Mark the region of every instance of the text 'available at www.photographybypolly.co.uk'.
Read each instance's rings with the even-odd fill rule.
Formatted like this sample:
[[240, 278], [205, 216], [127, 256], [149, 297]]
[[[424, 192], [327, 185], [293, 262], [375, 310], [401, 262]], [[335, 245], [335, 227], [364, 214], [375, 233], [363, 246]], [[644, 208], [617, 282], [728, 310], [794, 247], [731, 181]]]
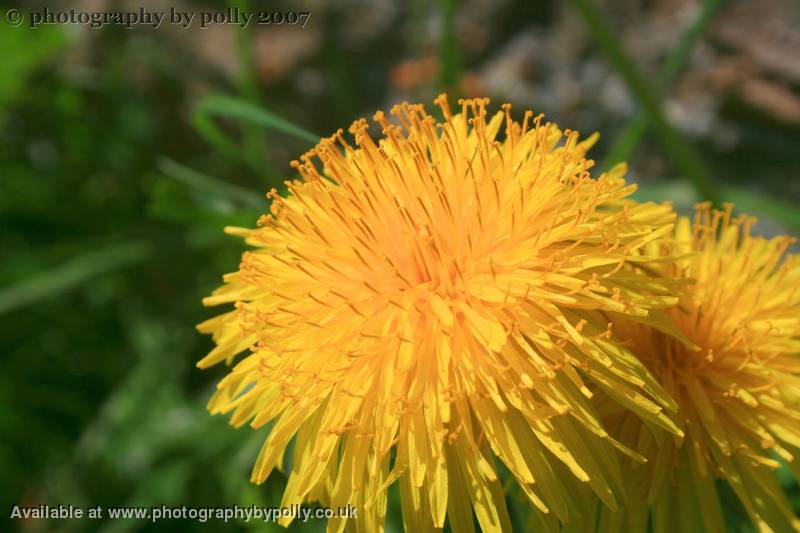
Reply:
[[9, 518], [21, 520], [39, 519], [48, 520], [72, 520], [133, 519], [146, 520], [154, 523], [165, 520], [193, 520], [204, 523], [213, 520], [226, 522], [235, 521], [248, 522], [252, 521], [275, 522], [284, 519], [289, 519], [307, 522], [312, 519], [317, 520], [338, 518], [357, 519], [357, 509], [350, 505], [336, 508], [322, 507], [305, 507], [295, 504], [281, 507], [265, 507], [253, 505], [246, 507], [236, 505], [213, 507], [168, 506], [164, 505], [149, 507], [117, 507], [58, 505], [59, 506], [41, 505], [32, 507], [15, 505], [10, 510]]

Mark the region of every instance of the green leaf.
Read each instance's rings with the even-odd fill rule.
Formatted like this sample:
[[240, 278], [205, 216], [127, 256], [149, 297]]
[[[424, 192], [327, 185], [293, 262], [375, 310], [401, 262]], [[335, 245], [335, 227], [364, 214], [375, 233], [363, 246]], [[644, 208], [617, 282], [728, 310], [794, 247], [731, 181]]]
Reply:
[[27, 20], [19, 27], [12, 27], [5, 23], [6, 10], [0, 12], [0, 50], [4, 51], [3, 58], [0, 62], [0, 109], [16, 99], [25, 85], [27, 77], [63, 50], [67, 35], [63, 27], [55, 25], [41, 26], [32, 31], [27, 25]]
[[637, 200], [643, 202], [647, 201], [661, 203], [659, 202], [669, 201], [673, 203], [678, 211], [691, 211], [693, 207], [700, 199], [696, 191], [692, 185], [685, 181], [679, 180], [667, 180], [659, 182], [646, 184], [637, 184], [637, 190], [632, 196]]
[[764, 194], [759, 194], [740, 187], [730, 186], [723, 186], [721, 195], [722, 199], [732, 202], [735, 206], [737, 211], [753, 214], [759, 214], [772, 219], [789, 229], [800, 232], [800, 212], [794, 202], [787, 201]]
[[[792, 202], [779, 199], [765, 193], [746, 189], [741, 187], [725, 185], [720, 187], [719, 197], [721, 201], [734, 203], [735, 212], [740, 214], [745, 213], [773, 220], [788, 230], [800, 231], [800, 213]], [[643, 201], [672, 201], [679, 211], [690, 211], [694, 204], [702, 200], [694, 189], [686, 183], [678, 180], [672, 180], [667, 182], [639, 185], [638, 190], [633, 195], [636, 200]]]

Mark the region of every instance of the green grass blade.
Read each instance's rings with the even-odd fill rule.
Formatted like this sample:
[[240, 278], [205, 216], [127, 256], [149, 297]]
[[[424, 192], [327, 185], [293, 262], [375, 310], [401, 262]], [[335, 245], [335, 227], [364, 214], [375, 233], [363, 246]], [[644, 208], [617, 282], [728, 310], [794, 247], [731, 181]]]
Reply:
[[193, 125], [202, 136], [210, 143], [230, 156], [241, 158], [242, 156], [237, 143], [233, 141], [215, 124], [214, 119], [218, 117], [236, 119], [246, 123], [263, 127], [269, 130], [279, 132], [309, 143], [317, 143], [320, 137], [282, 118], [263, 108], [238, 98], [220, 94], [214, 94], [204, 97], [197, 105], [193, 114]]
[[108, 247], [79, 255], [54, 268], [37, 273], [8, 287], [0, 288], [0, 314], [10, 311], [65, 292], [89, 282], [97, 276], [144, 260], [152, 253], [149, 243], [135, 241]]
[[[678, 44], [670, 53], [659, 72], [658, 79], [659, 85], [662, 90], [668, 88], [683, 68], [693, 47], [724, 2], [724, 0], [705, 0], [698, 16], [682, 36]], [[606, 156], [601, 167], [606, 170], [611, 168], [617, 163], [628, 160], [650, 125], [648, 114], [639, 110], [627, 124]]]
[[677, 45], [668, 56], [658, 75], [658, 81], [661, 86], [665, 86], [671, 84], [683, 68], [696, 42], [703, 34], [708, 25], [713, 19], [725, 2], [725, 0], [704, 0], [700, 12], [694, 21], [688, 28], [679, 41]]
[[158, 168], [164, 175], [191, 187], [209, 194], [225, 198], [252, 208], [263, 209], [266, 202], [265, 196], [253, 190], [231, 184], [205, 174], [167, 158], [161, 158], [158, 162]]
[[570, 0], [576, 11], [580, 14], [595, 40], [602, 48], [648, 116], [654, 132], [661, 143], [667, 155], [681, 175], [691, 181], [703, 197], [714, 202], [717, 200], [717, 190], [711, 174], [698, 154], [671, 125], [664, 115], [658, 95], [625, 52], [620, 42], [601, 13], [592, 0]]

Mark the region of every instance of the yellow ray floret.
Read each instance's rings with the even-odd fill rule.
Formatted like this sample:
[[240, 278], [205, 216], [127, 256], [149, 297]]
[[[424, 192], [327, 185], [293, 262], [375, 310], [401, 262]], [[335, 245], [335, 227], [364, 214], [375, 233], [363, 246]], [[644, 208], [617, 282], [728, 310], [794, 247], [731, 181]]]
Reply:
[[780, 458], [792, 464], [796, 472], [800, 438], [800, 259], [786, 252], [793, 239], [785, 236], [768, 239], [751, 236], [752, 217], [731, 218], [731, 206], [717, 212], [705, 204], [698, 206], [694, 224], [682, 217], [673, 238], [654, 245], [664, 253], [685, 256], [661, 272], [677, 277], [694, 279], [678, 306], [667, 312], [679, 333], [698, 346], [692, 351], [669, 335], [642, 324], [614, 319], [615, 332], [630, 344], [635, 353], [679, 404], [677, 420], [687, 437], [680, 443], [643, 427], [639, 421], [598, 396], [605, 418], [615, 435], [650, 459], [648, 465], [632, 466], [628, 475], [631, 498], [629, 507], [617, 513], [601, 512], [601, 531], [647, 532], [648, 515], [656, 533], [679, 531], [725, 531], [725, 526], [715, 483], [717, 479], [727, 482], [760, 532], [800, 530], [800, 521], [793, 513], [775, 474]]
[[[236, 309], [199, 325], [201, 331], [213, 334], [217, 347], [197, 365], [203, 368], [244, 355], [220, 383], [208, 406], [212, 413], [232, 413], [232, 424], [273, 425], [255, 464], [251, 480], [262, 483], [281, 462], [288, 443], [295, 442], [283, 504], [316, 500], [333, 507], [355, 505], [359, 514], [354, 526], [367, 531], [383, 529], [388, 487], [398, 482], [406, 528], [420, 532], [443, 527], [446, 518], [456, 530], [471, 530], [475, 517], [484, 531], [507, 531], [510, 524], [496, 463], [501, 461], [549, 525], [567, 521], [583, 505], [573, 489], [584, 484], [612, 509], [620, 503], [622, 481], [615, 449], [642, 459], [607, 435], [591, 403], [588, 382], [613, 392], [621, 405], [674, 435], [682, 434], [665, 412], [677, 406], [626, 347], [615, 341], [608, 326], [613, 315], [654, 322], [650, 311], [675, 305], [675, 281], [652, 275], [655, 266], [670, 259], [645, 253], [648, 244], [671, 232], [674, 215], [669, 205], [640, 204], [625, 198], [635, 189], [623, 181], [624, 165], [594, 179], [589, 172], [593, 162], [583, 156], [597, 136], [584, 140], [527, 112], [521, 124], [512, 119], [508, 105], [487, 121], [486, 100], [465, 100], [455, 115], [440, 95], [441, 124], [417, 105], [395, 105], [392, 119], [379, 112], [373, 117], [383, 136], [373, 139], [366, 121], [356, 121], [350, 129], [355, 147], [339, 131], [292, 164], [303, 179], [288, 183], [288, 198], [271, 191], [272, 208], [255, 229], [230, 228], [254, 247], [205, 304], [235, 303]], [[331, 532], [344, 529], [346, 518], [328, 521]]]

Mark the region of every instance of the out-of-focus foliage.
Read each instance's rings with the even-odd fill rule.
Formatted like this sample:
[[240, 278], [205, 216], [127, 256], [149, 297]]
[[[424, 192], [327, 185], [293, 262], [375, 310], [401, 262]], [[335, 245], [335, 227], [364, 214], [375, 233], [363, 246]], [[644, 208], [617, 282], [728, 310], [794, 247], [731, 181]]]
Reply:
[[[600, 127], [605, 136], [596, 155], [599, 161], [636, 110], [636, 91], [628, 91], [575, 9], [555, 1], [406, 2], [352, 0], [333, 7], [308, 1], [312, 16], [306, 28], [257, 27], [240, 36], [235, 27], [220, 26], [202, 30], [44, 26], [34, 31], [0, 23], [0, 343], [4, 349], [0, 377], [0, 500], [6, 521], [10, 505], [153, 506], [278, 505], [286, 477], [277, 472], [260, 488], [249, 484], [249, 471], [265, 432], [230, 428], [223, 417], [210, 417], [203, 408], [223, 370], [196, 371], [194, 364], [212, 344], [194, 331], [195, 324], [212, 315], [199, 303], [220, 281], [220, 273], [236, 269], [243, 245], [222, 233], [224, 225], [252, 226], [268, 205], [263, 192], [292, 176], [288, 163], [310, 146], [309, 131], [325, 135], [400, 99], [429, 100], [444, 86], [468, 95], [481, 94], [550, 114], [558, 122], [587, 133]], [[676, 92], [659, 90], [655, 97], [666, 101], [669, 133], [701, 154], [715, 182], [716, 194], [766, 218], [760, 230], [798, 232], [800, 118], [797, 71], [789, 59], [762, 60], [773, 48], [735, 41], [738, 7], [723, 6], [685, 66], [686, 76], [675, 75]], [[700, 11], [698, 2], [661, 0], [649, 8], [618, 3], [606, 10], [612, 25], [629, 29], [612, 37], [647, 79]], [[664, 154], [656, 136], [645, 135], [633, 156], [633, 176], [643, 184], [642, 197], [673, 198], [680, 209], [701, 198], [687, 175], [675, 180], [682, 167]], [[162, 527], [132, 520], [112, 522], [2, 522], [0, 529], [129, 531]], [[525, 528], [527, 507], [517, 494], [508, 495], [515, 525]], [[746, 530], [746, 519], [731, 495], [727, 511], [731, 527]], [[388, 528], [402, 530], [396, 493], [392, 492]], [[781, 480], [799, 510], [800, 492], [787, 470]], [[654, 38], [651, 48], [638, 47], [637, 23]], [[762, 10], [780, 20], [784, 2], [772, 0]], [[751, 70], [730, 74], [727, 51]], [[217, 10], [215, 3], [185, 2], [183, 10]], [[232, 527], [282, 531], [277, 525], [249, 523]], [[96, 2], [75, 2], [75, 9], [101, 9]], [[325, 526], [319, 522], [291, 528], [315, 531]], [[200, 529], [204, 525], [185, 520], [179, 529]], [[22, 11], [39, 7], [23, 2]]]

